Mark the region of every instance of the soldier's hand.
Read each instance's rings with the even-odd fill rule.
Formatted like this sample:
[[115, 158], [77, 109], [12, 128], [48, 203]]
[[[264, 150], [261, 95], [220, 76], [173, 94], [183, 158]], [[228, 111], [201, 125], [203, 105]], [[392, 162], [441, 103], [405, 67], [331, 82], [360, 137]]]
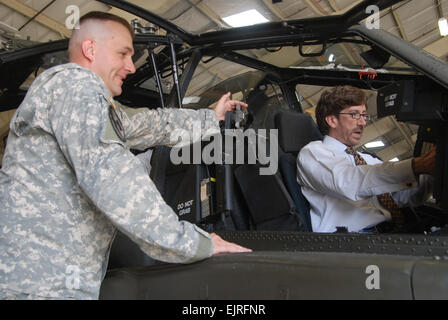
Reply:
[[219, 120], [223, 120], [225, 119], [225, 115], [227, 111], [233, 111], [236, 109], [236, 105], [240, 104], [242, 108], [246, 108], [249, 106], [245, 103], [237, 100], [229, 100], [230, 95], [230, 91], [221, 97], [216, 106], [214, 110]]
[[413, 170], [415, 174], [420, 174], [424, 173], [431, 174], [434, 172], [435, 166], [436, 147], [433, 147], [428, 153], [419, 157], [417, 157], [412, 160], [412, 164]]
[[211, 237], [214, 245], [213, 255], [216, 255], [222, 253], [237, 253], [252, 252], [252, 250], [224, 240], [221, 237], [214, 233], [211, 233]]

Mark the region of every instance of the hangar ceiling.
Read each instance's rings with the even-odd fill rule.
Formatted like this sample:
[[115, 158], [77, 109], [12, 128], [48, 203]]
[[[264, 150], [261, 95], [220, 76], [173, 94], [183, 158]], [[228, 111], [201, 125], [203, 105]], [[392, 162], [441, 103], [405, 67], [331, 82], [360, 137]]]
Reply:
[[[132, 0], [128, 1], [151, 11], [173, 22], [183, 29], [193, 33], [201, 33], [230, 27], [222, 18], [254, 8], [270, 21], [310, 18], [343, 13], [361, 2], [360, 0], [286, 0], [279, 1], [262, 0]], [[70, 37], [70, 32], [65, 25], [69, 15], [69, 6], [77, 5], [81, 15], [93, 10], [107, 11], [122, 16], [129, 21], [137, 17], [98, 2], [89, 0], [0, 0], [0, 50], [6, 50], [13, 40], [15, 47], [26, 45], [29, 41], [42, 42], [53, 41]], [[437, 20], [448, 15], [448, 0], [409, 0], [403, 1], [380, 13], [380, 27], [430, 53], [443, 61], [448, 63], [448, 37], [440, 36]], [[401, 160], [412, 156], [417, 127], [397, 122], [392, 116], [372, 121], [365, 129], [362, 144], [381, 139], [386, 146], [368, 150], [377, 153], [385, 162], [397, 157]], [[222, 61], [207, 65], [201, 64], [195, 75], [195, 82], [186, 95], [198, 95], [205, 87], [251, 69], [236, 70]], [[311, 64], [326, 65], [328, 56], [319, 57], [311, 61], [302, 58], [297, 54], [293, 60], [285, 47], [280, 53], [274, 53], [263, 50], [251, 51], [246, 53], [264, 61], [281, 66], [303, 66]], [[324, 88], [304, 85], [298, 87], [304, 109], [311, 115]], [[343, 59], [353, 65], [363, 65], [354, 54], [350, 43], [339, 47], [335, 52], [336, 60]], [[14, 110], [0, 113], [0, 138], [7, 133], [9, 120]], [[370, 92], [369, 113], [376, 117], [375, 93]], [[397, 61], [396, 66], [403, 66]]]

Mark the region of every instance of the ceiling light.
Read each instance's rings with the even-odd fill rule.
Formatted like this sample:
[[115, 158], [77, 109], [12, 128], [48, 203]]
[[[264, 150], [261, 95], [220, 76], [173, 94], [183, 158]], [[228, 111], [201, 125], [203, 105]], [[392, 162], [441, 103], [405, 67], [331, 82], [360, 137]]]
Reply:
[[394, 158], [389, 160], [389, 162], [397, 162], [400, 160], [396, 157]]
[[448, 35], [448, 23], [446, 18], [440, 18], [438, 21], [439, 30], [442, 37]]
[[184, 97], [182, 101], [182, 104], [186, 105], [187, 104], [192, 104], [197, 103], [199, 102], [201, 98], [196, 96], [190, 96], [188, 97]]
[[367, 148], [372, 148], [383, 147], [385, 146], [383, 142], [379, 140], [377, 141], [373, 141], [365, 144], [364, 146]]
[[238, 27], [251, 25], [268, 22], [269, 20], [267, 19], [256, 10], [255, 9], [251, 9], [251, 10], [246, 11], [233, 15], [226, 17], [222, 19], [228, 24], [233, 27]]

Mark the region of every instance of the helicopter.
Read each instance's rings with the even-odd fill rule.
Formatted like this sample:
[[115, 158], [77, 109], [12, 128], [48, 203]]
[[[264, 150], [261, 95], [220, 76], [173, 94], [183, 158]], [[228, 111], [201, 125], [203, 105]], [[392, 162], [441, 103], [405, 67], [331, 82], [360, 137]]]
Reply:
[[[111, 249], [108, 269], [101, 288], [100, 299], [249, 300], [346, 299], [445, 299], [448, 295], [448, 237], [446, 230], [448, 207], [447, 135], [448, 71], [447, 64], [383, 29], [371, 27], [369, 5], [382, 10], [400, 2], [396, 0], [363, 1], [340, 15], [273, 22], [194, 34], [184, 30], [168, 20], [130, 2], [113, 0], [97, 0], [138, 17], [133, 20], [136, 72], [124, 81], [122, 95], [116, 98], [121, 104], [135, 108], [212, 108], [224, 91], [249, 104], [249, 109], [227, 113], [220, 132], [213, 140], [199, 142], [183, 148], [155, 147], [151, 149], [150, 176], [164, 199], [180, 218], [194, 223], [209, 232], [215, 232], [225, 239], [253, 249], [249, 254], [219, 255], [206, 260], [185, 265], [161, 263], [148, 257], [125, 235], [118, 233]], [[438, 216], [440, 221], [421, 233], [401, 234], [364, 234], [338, 230], [334, 233], [314, 233], [309, 220], [309, 207], [296, 181], [295, 160], [300, 149], [308, 142], [322, 138], [312, 117], [304, 92], [337, 85], [351, 85], [372, 93], [377, 118], [413, 125], [417, 137], [412, 155], [418, 155], [430, 144], [437, 145], [435, 188], [432, 201], [418, 209]], [[23, 83], [39, 71], [67, 61], [67, 39], [0, 52], [1, 88], [0, 111], [16, 109], [27, 93]], [[352, 46], [357, 61], [363, 61], [363, 65], [354, 65], [340, 57], [325, 59], [330, 52], [342, 52], [348, 43]], [[216, 76], [203, 88], [204, 70], [224, 68], [232, 75], [223, 80]], [[287, 56], [301, 61], [299, 66], [282, 65]], [[201, 159], [194, 159], [194, 150], [200, 150]], [[260, 52], [272, 53], [265, 58]]]

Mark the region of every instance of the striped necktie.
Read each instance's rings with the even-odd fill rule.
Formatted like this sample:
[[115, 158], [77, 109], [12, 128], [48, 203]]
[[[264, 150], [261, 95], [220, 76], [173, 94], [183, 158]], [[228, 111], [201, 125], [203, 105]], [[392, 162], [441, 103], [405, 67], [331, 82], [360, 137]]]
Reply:
[[[385, 193], [376, 196], [381, 205], [388, 210], [391, 214], [392, 220], [396, 225], [400, 225], [404, 224], [404, 217], [400, 209], [395, 202], [392, 197], [391, 193]], [[348, 154], [353, 156], [355, 160], [355, 165], [367, 165], [366, 161], [363, 159], [359, 153], [355, 151], [352, 147], [349, 147], [344, 151]]]

